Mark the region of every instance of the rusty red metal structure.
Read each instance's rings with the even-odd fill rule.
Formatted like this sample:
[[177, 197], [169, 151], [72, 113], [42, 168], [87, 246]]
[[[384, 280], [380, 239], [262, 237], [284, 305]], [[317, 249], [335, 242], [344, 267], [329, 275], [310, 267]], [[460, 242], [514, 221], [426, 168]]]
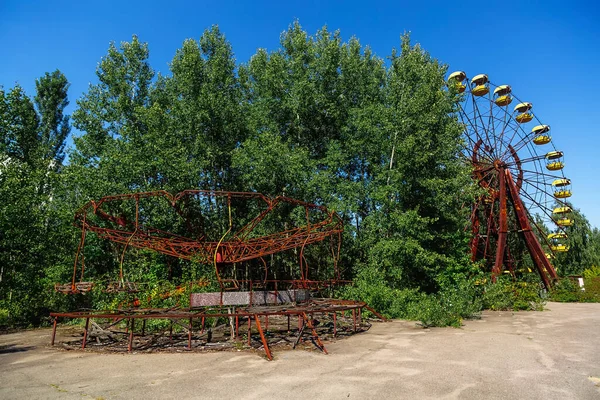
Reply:
[[[317, 332], [315, 315], [332, 317], [333, 337], [337, 334], [338, 320], [350, 312], [355, 332], [360, 324], [362, 312], [365, 308], [379, 318], [386, 319], [363, 302], [322, 298], [313, 298], [312, 291], [348, 282], [341, 279], [338, 262], [343, 224], [338, 215], [322, 206], [281, 196], [270, 198], [259, 193], [193, 190], [188, 190], [174, 195], [164, 191], [136, 193], [105, 197], [90, 201], [75, 213], [75, 223], [81, 230], [81, 238], [75, 258], [71, 284], [56, 285], [56, 291], [68, 294], [76, 294], [91, 290], [95, 283], [84, 280], [85, 267], [84, 250], [88, 231], [103, 239], [123, 246], [119, 280], [108, 284], [107, 292], [138, 292], [138, 284], [124, 280], [122, 264], [127, 247], [150, 250], [176, 258], [214, 266], [214, 273], [220, 287], [220, 292], [191, 293], [189, 308], [176, 307], [169, 309], [140, 309], [133, 301], [132, 306], [108, 311], [87, 311], [50, 314], [54, 321], [52, 340], [54, 344], [58, 318], [83, 318], [86, 322], [81, 347], [86, 348], [90, 320], [106, 321], [109, 327], [125, 322], [128, 334], [128, 351], [132, 351], [135, 326], [136, 321], [143, 321], [142, 337], [147, 319], [171, 321], [170, 338], [174, 323], [185, 328], [188, 336], [188, 349], [192, 349], [192, 337], [204, 335], [206, 319], [227, 318], [232, 322], [232, 338], [239, 338], [240, 323], [248, 323], [247, 340], [250, 347], [254, 324], [267, 359], [272, 360], [267, 334], [270, 319], [287, 318], [287, 331], [290, 332], [290, 317], [298, 318], [298, 333], [295, 346], [308, 329], [311, 340], [320, 351], [327, 352]], [[322, 274], [313, 277], [305, 252], [306, 247], [326, 240], [330, 239], [329, 252], [332, 276], [324, 278]], [[264, 256], [280, 254], [290, 250], [297, 252], [298, 264], [296, 275], [282, 276], [281, 271], [271, 271]], [[165, 215], [170, 211], [178, 218], [161, 221], [168, 229], [153, 224], [146, 214]], [[236, 275], [236, 265], [251, 263], [254, 270], [241, 277]], [[201, 320], [202, 327], [199, 334], [193, 325]], [[169, 226], [179, 232], [168, 231]]]
[[[90, 290], [93, 283], [84, 281], [85, 266], [83, 253], [87, 232], [93, 232], [100, 238], [129, 247], [152, 250], [170, 256], [200, 263], [214, 265], [216, 277], [222, 290], [230, 288], [236, 289], [243, 285], [287, 284], [296, 287], [313, 287], [333, 285], [341, 282], [338, 261], [343, 225], [338, 215], [321, 206], [281, 196], [272, 199], [260, 193], [194, 190], [187, 190], [175, 195], [162, 191], [135, 193], [104, 197], [98, 200], [91, 200], [75, 213], [75, 223], [81, 230], [81, 241], [75, 257], [72, 283], [64, 285], [56, 285], [57, 290], [66, 293], [76, 293]], [[311, 279], [304, 254], [305, 247], [327, 238], [336, 239], [331, 248], [334, 270], [333, 276], [329, 280]], [[156, 200], [174, 211], [181, 219], [185, 234], [176, 234], [148, 225], [143, 214], [145, 206], [142, 202], [149, 199]], [[288, 279], [273, 279], [263, 257], [291, 249], [299, 249], [299, 276]], [[268, 217], [284, 207], [300, 209], [303, 214], [303, 223], [275, 232], [269, 232], [259, 227]], [[262, 260], [264, 274], [261, 279], [242, 279], [223, 277], [225, 267], [257, 259]], [[220, 217], [226, 220], [207, 228], [208, 219]], [[128, 289], [121, 272], [120, 279], [124, 290]], [[122, 206], [129, 202], [129, 216], [124, 214], [127, 208]], [[242, 209], [243, 215], [234, 212], [235, 206]], [[197, 227], [200, 219], [205, 226]], [[287, 221], [282, 225], [292, 225], [292, 221]], [[253, 203], [251, 208], [247, 206], [247, 202]], [[247, 217], [253, 211], [256, 215]]]
[[[574, 222], [561, 214], [571, 209], [564, 199], [571, 195], [571, 190], [559, 188], [570, 185], [570, 181], [563, 176], [563, 153], [555, 149], [549, 135], [550, 127], [541, 123], [531, 111], [533, 104], [517, 99], [509, 85], [496, 86], [490, 82], [487, 75], [481, 74], [469, 79], [464, 71], [457, 71], [449, 75], [448, 87], [457, 92], [460, 100], [457, 115], [463, 129], [464, 146], [462, 152], [467, 162], [472, 165], [474, 179], [483, 191], [475, 203], [471, 205], [471, 214], [468, 227], [472, 234], [470, 248], [472, 259], [481, 263], [495, 281], [502, 273], [514, 275], [530, 272], [529, 265], [536, 269], [545, 288], [549, 289], [558, 278], [556, 271], [551, 262], [555, 251], [567, 251], [568, 247], [556, 240], [567, 236], [564, 227]], [[531, 257], [531, 262], [525, 258], [527, 254]], [[555, 228], [557, 233], [549, 233]]]
[[[553, 282], [558, 279], [558, 275], [546, 256], [544, 251], [537, 237], [533, 231], [527, 212], [519, 193], [520, 189], [520, 179], [515, 183], [511, 172], [504, 163], [496, 161], [493, 166], [496, 176], [496, 186], [492, 188], [487, 187], [490, 194], [482, 199], [486, 203], [483, 207], [488, 218], [484, 225], [497, 229], [488, 229], [488, 232], [497, 234], [495, 249], [490, 249], [490, 239], [478, 233], [481, 223], [477, 205], [474, 209], [471, 222], [473, 231], [473, 238], [471, 244], [472, 260], [486, 259], [488, 254], [493, 255], [492, 277], [494, 278], [500, 275], [506, 265], [512, 273], [515, 262], [511, 255], [507, 242], [509, 230], [509, 211], [512, 209], [519, 232], [524, 240], [527, 250], [531, 256], [534, 264], [546, 288], [550, 288]], [[489, 171], [475, 169], [475, 176], [481, 176]], [[495, 218], [497, 214], [497, 225]], [[497, 208], [493, 209], [496, 203]]]
[[[302, 339], [307, 330], [314, 345], [323, 353], [328, 354], [326, 349], [317, 331], [318, 320], [315, 318], [326, 316], [332, 319], [332, 336], [337, 337], [339, 320], [344, 318], [349, 312], [351, 316], [351, 332], [358, 332], [363, 321], [362, 310], [365, 309], [385, 322], [385, 318], [363, 302], [347, 300], [323, 299], [312, 299], [295, 305], [289, 304], [264, 306], [236, 307], [224, 309], [220, 307], [193, 307], [189, 309], [161, 309], [139, 310], [134, 309], [113, 311], [50, 313], [54, 321], [50, 345], [55, 345], [57, 322], [59, 318], [78, 318], [86, 320], [80, 349], [85, 349], [88, 342], [88, 331], [92, 320], [107, 320], [109, 328], [125, 321], [127, 329], [127, 352], [134, 350], [134, 336], [144, 336], [147, 320], [166, 320], [171, 322], [168, 334], [172, 342], [174, 322], [186, 330], [187, 350], [192, 350], [194, 341], [206, 334], [206, 321], [210, 318], [228, 318], [231, 322], [231, 337], [238, 342], [244, 325], [248, 324], [245, 333], [248, 347], [253, 345], [252, 335], [257, 333], [267, 360], [274, 360], [266, 332], [271, 320], [271, 331], [277, 328], [272, 327], [274, 319], [284, 319], [283, 329], [289, 333], [294, 334], [291, 324], [291, 318], [297, 318], [298, 324], [293, 347], [294, 349]], [[137, 320], [142, 322], [141, 330], [135, 333]], [[201, 322], [200, 326], [195, 329], [194, 322]]]

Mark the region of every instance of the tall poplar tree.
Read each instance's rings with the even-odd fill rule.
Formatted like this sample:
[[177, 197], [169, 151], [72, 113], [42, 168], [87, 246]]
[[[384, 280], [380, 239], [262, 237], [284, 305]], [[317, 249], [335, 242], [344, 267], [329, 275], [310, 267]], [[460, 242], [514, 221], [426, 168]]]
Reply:
[[0, 123], [1, 127], [0, 166], [0, 258], [0, 309], [6, 310], [11, 321], [18, 323], [38, 323], [47, 310], [49, 289], [53, 279], [54, 268], [61, 260], [65, 241], [61, 234], [63, 230], [56, 228], [63, 226], [58, 209], [62, 206], [55, 201], [58, 174], [63, 164], [65, 141], [70, 131], [69, 118], [65, 113], [65, 108], [68, 104], [67, 92], [69, 84], [65, 76], [59, 70], [45, 75], [36, 81], [36, 94], [33, 102], [18, 84], [7, 93], [0, 90]]

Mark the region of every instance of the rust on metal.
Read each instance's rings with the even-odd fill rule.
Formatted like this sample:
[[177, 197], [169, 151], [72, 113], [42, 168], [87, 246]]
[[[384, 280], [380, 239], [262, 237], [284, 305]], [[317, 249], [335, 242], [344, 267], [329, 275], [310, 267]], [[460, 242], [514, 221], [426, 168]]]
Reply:
[[[515, 221], [515, 229], [521, 235], [527, 251], [530, 255], [534, 265], [537, 270], [546, 289], [550, 289], [554, 281], [558, 280], [558, 275], [545, 254], [538, 238], [532, 230], [530, 219], [522, 199], [521, 191], [524, 180], [521, 160], [512, 146], [508, 145], [507, 153], [512, 159], [510, 165], [498, 159], [492, 162], [483, 159], [480, 153], [483, 141], [480, 139], [473, 147], [471, 160], [475, 166], [473, 174], [474, 178], [487, 193], [473, 206], [471, 214], [471, 223], [472, 239], [470, 244], [472, 261], [485, 260], [492, 272], [492, 280], [495, 281], [505, 268], [513, 275], [515, 268], [515, 260], [506, 241], [509, 231], [509, 217]], [[516, 182], [509, 166], [516, 171]], [[496, 243], [491, 242], [492, 237]], [[485, 231], [480, 231], [485, 226]]]
[[[124, 245], [123, 255], [127, 247], [151, 250], [174, 257], [214, 266], [216, 279], [222, 289], [236, 289], [243, 285], [248, 286], [251, 280], [222, 276], [224, 267], [257, 259], [261, 260], [264, 268], [262, 284], [276, 285], [280, 282], [290, 287], [315, 288], [326, 287], [342, 283], [338, 266], [341, 235], [343, 228], [342, 219], [335, 213], [322, 206], [282, 196], [271, 198], [259, 193], [197, 190], [187, 190], [174, 195], [164, 191], [144, 192], [102, 197], [98, 200], [91, 200], [75, 213], [75, 224], [82, 232], [75, 259], [71, 284], [56, 285], [55, 290], [65, 293], [79, 293], [92, 290], [93, 283], [84, 281], [85, 262], [84, 249], [87, 232], [93, 232], [100, 238]], [[306, 246], [322, 241], [327, 238], [337, 239], [337, 245], [332, 245], [334, 276], [328, 280], [312, 280], [303, 254]], [[299, 278], [278, 280], [268, 277], [273, 275], [263, 257], [299, 247]], [[186, 227], [186, 234], [177, 234], [149, 225], [144, 210], [139, 204], [143, 201], [172, 209]], [[298, 207], [304, 210], [305, 219], [303, 223], [294, 225], [289, 221], [290, 226], [276, 232], [267, 232], [258, 228], [262, 221], [286, 208]], [[106, 292], [136, 292], [140, 289], [135, 282], [124, 282], [122, 268], [122, 256], [119, 280], [108, 285]], [[208, 229], [210, 212], [225, 220], [212, 221], [212, 230]]]
[[[227, 318], [230, 332], [226, 340], [238, 340], [240, 323], [248, 322], [247, 344], [251, 346], [254, 323], [267, 359], [273, 359], [269, 341], [274, 330], [290, 332], [290, 318], [296, 316], [298, 320], [298, 342], [307, 328], [310, 332], [311, 340], [318, 349], [328, 354], [319, 335], [315, 314], [325, 318], [332, 315], [334, 337], [339, 333], [339, 321], [350, 311], [353, 316], [351, 331], [357, 332], [356, 315], [364, 308], [384, 319], [365, 303], [357, 301], [313, 298], [312, 291], [348, 283], [341, 279], [338, 263], [343, 225], [338, 215], [322, 206], [281, 196], [272, 199], [259, 193], [189, 190], [174, 195], [161, 191], [109, 196], [90, 201], [75, 213], [75, 223], [82, 232], [76, 255], [71, 283], [54, 287], [57, 291], [70, 294], [90, 291], [95, 283], [84, 281], [84, 251], [87, 232], [92, 232], [100, 238], [123, 245], [120, 260], [119, 279], [108, 284], [105, 293], [137, 293], [142, 291], [138, 283], [125, 280], [123, 260], [127, 247], [145, 249], [181, 259], [212, 265], [221, 290], [217, 292], [191, 293], [189, 307], [176, 306], [168, 309], [140, 308], [139, 298], [123, 302], [117, 310], [51, 313], [55, 328], [58, 318], [84, 318], [86, 322], [81, 348], [86, 348], [90, 320], [108, 320], [107, 331], [125, 320], [126, 348], [130, 352], [136, 348], [136, 320], [142, 320], [142, 336], [146, 335], [147, 319], [169, 321], [168, 340], [173, 344], [174, 324], [186, 333], [186, 349], [193, 350], [195, 341], [206, 336], [206, 343], [210, 342], [215, 326], [204, 329], [207, 318], [216, 323], [221, 318]], [[333, 275], [313, 277], [305, 253], [306, 246], [331, 238], [329, 253], [333, 260]], [[283, 276], [280, 271], [272, 271], [263, 257], [295, 249], [300, 261], [295, 275]], [[174, 211], [180, 222], [177, 234], [155, 227], [145, 214], [152, 206]], [[234, 273], [227, 275], [227, 267], [252, 261], [254, 270], [241, 278]], [[182, 295], [185, 291], [182, 285], [160, 298]], [[200, 321], [202, 329], [194, 331], [194, 323]], [[271, 223], [266, 228], [260, 223], [270, 219]], [[54, 329], [51, 344], [55, 342], [56, 329]], [[299, 210], [293, 218], [291, 210]]]
[[[105, 320], [110, 322], [105, 329], [113, 328], [117, 321], [125, 321], [127, 329], [126, 348], [129, 353], [135, 349], [134, 343], [136, 320], [170, 320], [169, 329], [165, 332], [171, 344], [173, 339], [173, 323], [182, 327], [187, 332], [185, 336], [186, 349], [194, 349], [194, 340], [206, 333], [193, 331], [194, 321], [223, 317], [228, 318], [234, 318], [238, 321], [246, 319], [248, 326], [248, 346], [252, 345], [252, 325], [255, 324], [266, 358], [272, 361], [273, 357], [270, 347], [269, 338], [266, 331], [277, 331], [288, 332], [289, 326], [286, 322], [286, 317], [297, 316], [299, 321], [298, 335], [294, 347], [300, 342], [306, 330], [310, 331], [310, 337], [316, 348], [327, 355], [327, 351], [317, 331], [317, 318], [321, 319], [333, 316], [334, 326], [322, 326], [327, 330], [332, 329], [336, 337], [339, 332], [338, 322], [349, 311], [355, 316], [348, 321], [349, 332], [357, 332], [359, 323], [355, 317], [362, 309], [370, 309], [365, 302], [356, 301], [318, 298], [295, 304], [284, 304], [264, 306], [252, 306], [229, 308], [210, 306], [194, 309], [190, 308], [184, 309], [179, 308], [163, 309], [128, 309], [108, 311], [84, 311], [60, 313], [51, 313], [51, 317], [56, 321], [60, 318], [84, 318], [88, 327], [91, 320]], [[271, 324], [263, 327], [259, 318], [283, 318], [277, 326]], [[81, 348], [85, 348], [87, 342], [88, 334], [85, 330]], [[54, 344], [56, 331], [53, 330], [51, 344]], [[186, 325], [181, 325], [178, 321], [187, 321]], [[142, 332], [146, 329], [142, 323]], [[236, 325], [236, 335], [239, 321]], [[155, 333], [152, 340], [156, 338]]]

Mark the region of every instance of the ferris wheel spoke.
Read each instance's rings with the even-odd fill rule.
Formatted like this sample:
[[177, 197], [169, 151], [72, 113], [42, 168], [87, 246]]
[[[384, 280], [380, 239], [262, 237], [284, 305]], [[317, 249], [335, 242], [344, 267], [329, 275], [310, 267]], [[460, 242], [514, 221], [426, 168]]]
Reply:
[[[524, 130], [522, 125], [516, 121], [512, 114], [507, 109], [506, 112], [509, 116], [509, 121], [514, 122], [514, 132], [510, 139], [508, 143], [511, 144], [513, 149], [517, 152], [521, 149], [521, 142], [531, 139], [529, 136], [529, 133]], [[523, 101], [517, 97], [514, 93], [511, 93], [513, 100], [517, 103], [523, 103]], [[514, 140], [518, 133], [519, 140], [513, 144]], [[520, 131], [523, 134], [519, 134]]]
[[485, 134], [485, 136], [488, 148], [493, 149], [494, 149], [491, 142], [489, 138], [489, 133], [485, 126], [483, 119], [476, 101], [475, 96], [472, 96], [472, 99], [474, 111], [474, 117], [476, 121], [478, 118], [481, 123], [482, 128]]
[[496, 148], [496, 152], [495, 157], [501, 158], [497, 156], [503, 153], [503, 149], [509, 145], [504, 141], [504, 136], [503, 134], [510, 119], [507, 119], [505, 110], [501, 107], [495, 106], [495, 103], [490, 99], [490, 114], [492, 117], [492, 121], [490, 125], [492, 129], [492, 135], [494, 138], [494, 143]]
[[[490, 127], [494, 130], [492, 131], [495, 132], [496, 118], [494, 112], [494, 103], [491, 98], [489, 98], [490, 94], [488, 94], [489, 104], [488, 128], [488, 132]], [[499, 147], [498, 149], [498, 139], [497, 135], [492, 135], [494, 142], [494, 146], [493, 148], [495, 153], [499, 153], [500, 149]]]
[[[539, 186], [531, 181], [527, 181], [527, 183], [535, 188], [539, 191], [547, 195], [549, 199], [550, 198], [556, 200], [553, 194], [546, 191], [546, 188], [542, 187]], [[537, 201], [531, 197], [529, 198], [537, 204], [539, 204], [539, 201]], [[527, 196], [531, 196], [526, 192], [524, 190], [522, 194], [523, 194]]]
[[[520, 143], [526, 140], [527, 133], [523, 129], [515, 120], [515, 125], [510, 125], [513, 131], [513, 133], [508, 142], [509, 146], [507, 148], [500, 157], [501, 160], [509, 153], [507, 152], [514, 150], [517, 154], [521, 147], [519, 147]], [[514, 145], [512, 144], [516, 137], [520, 138]], [[525, 138], [521, 133], [525, 134]], [[512, 120], [512, 115], [511, 118]]]
[[[547, 170], [546, 163], [541, 161], [548, 158], [546, 157], [552, 153], [550, 152], [548, 153], [540, 156], [535, 160], [533, 160], [532, 165], [534, 165], [538, 173], [548, 173], [546, 172], [541, 172]], [[527, 145], [528, 150], [531, 154], [535, 154], [536, 150], [535, 145], [530, 141]], [[564, 178], [564, 174], [561, 168], [560, 171], [560, 175], [562, 175], [557, 178]], [[560, 157], [562, 157], [562, 151], [561, 153]]]
[[[469, 125], [474, 133], [478, 141], [474, 141], [470, 134], [468, 134], [468, 130], [465, 129], [467, 138], [470, 140], [472, 145], [475, 146], [480, 139], [483, 143], [483, 139], [480, 135], [477, 128], [477, 125], [473, 125], [470, 118], [468, 118], [468, 113], [463, 109], [461, 104], [461, 113], [459, 113], [461, 120], [466, 129], [467, 125]], [[467, 121], [467, 123], [465, 123], [465, 117]]]
[[486, 186], [489, 187], [492, 183], [494, 179], [495, 177], [496, 179], [496, 175], [494, 172], [496, 171], [494, 167], [491, 167], [485, 174], [482, 178], [477, 181], [480, 183], [480, 184], [484, 182], [488, 185]]
[[[539, 208], [552, 222], [556, 224], [557, 221], [554, 218], [551, 212], [545, 207], [539, 207]], [[524, 193], [522, 194], [526, 197], [529, 197], [531, 200], [535, 202], [529, 195], [528, 193]], [[564, 231], [564, 228], [560, 226], [557, 225], [558, 229]], [[533, 219], [529, 213], [530, 212], [527, 212], [529, 216], [530, 221], [534, 220]]]
[[525, 132], [519, 125], [519, 129], [524, 132], [524, 136], [520, 136], [520, 138], [515, 144], [513, 147], [515, 150], [517, 152], [529, 144], [532, 140], [535, 135], [535, 134], [531, 132], [529, 133]]
[[[502, 145], [504, 145], [504, 137], [505, 131], [509, 123], [510, 123], [511, 117], [502, 107], [500, 112], [503, 114], [503, 121], [499, 136], [499, 140], [501, 148], [500, 149], [500, 154], [504, 154], [504, 152], [502, 148]], [[508, 148], [509, 142], [508, 144], [503, 147]]]
[[[538, 185], [538, 184], [531, 181], [525, 181], [525, 184], [530, 186], [535, 189], [535, 193], [533, 194], [525, 190], [520, 193], [524, 198], [524, 203], [528, 199], [531, 203], [527, 208], [528, 212], [532, 209], [539, 209], [545, 214], [553, 221], [550, 210], [552, 206], [550, 203], [554, 198], [543, 188]], [[539, 193], [541, 198], [536, 198]]]
[[[538, 156], [534, 156], [518, 160], [522, 164], [542, 160], [546, 158], [546, 156], [544, 155], [540, 155]], [[506, 165], [509, 166], [515, 165], [517, 164], [516, 160], [515, 162], [507, 162]]]
[[534, 199], [529, 193], [528, 193], [520, 197], [531, 220], [531, 215], [534, 211], [537, 214], [542, 213], [548, 216], [549, 214], [548, 209], [550, 208], [545, 204], [541, 204]]
[[[467, 115], [466, 114], [464, 111], [464, 110], [460, 104], [461, 112], [459, 112], [459, 116], [461, 120], [462, 125], [466, 127], [467, 125], [464, 121], [464, 119], [463, 114]], [[475, 146], [476, 144], [476, 142], [470, 137], [472, 136], [467, 133], [465, 135], [467, 138], [471, 143], [471, 145]], [[472, 125], [470, 122], [471, 121], [467, 118], [469, 124], [476, 132], [476, 130]], [[466, 128], [465, 130], [465, 132], [467, 132]]]
[[[545, 197], [553, 199], [554, 198], [552, 193], [547, 192], [546, 189], [547, 184], [544, 182], [540, 182], [539, 179], [523, 178], [523, 182], [528, 185], [532, 188], [536, 190], [536, 194], [541, 193], [545, 194], [549, 197]], [[539, 200], [533, 200], [537, 202]]]
[[542, 176], [557, 179], [561, 179], [565, 177], [561, 175], [556, 175], [540, 172], [539, 171], [525, 170], [521, 170], [525, 173], [529, 173]]
[[547, 235], [541, 228], [535, 220], [535, 218], [532, 218], [530, 213], [528, 212], [527, 211], [528, 217], [529, 219], [536, 228], [537, 229], [539, 234], [538, 237], [541, 237], [546, 244], [549, 248], [551, 247], [551, 243], [549, 241], [547, 237]]
[[472, 111], [468, 112], [461, 106], [461, 108], [469, 126], [470, 126], [472, 131], [475, 135], [477, 139], [477, 142], [480, 142], [484, 144], [488, 143], [486, 146], [489, 146], [489, 138], [486, 142], [486, 139], [480, 131], [483, 131], [487, 134], [483, 125], [479, 127], [479, 122], [477, 117], [478, 113], [478, 109], [476, 107], [476, 101], [475, 96], [471, 95], [471, 99]]

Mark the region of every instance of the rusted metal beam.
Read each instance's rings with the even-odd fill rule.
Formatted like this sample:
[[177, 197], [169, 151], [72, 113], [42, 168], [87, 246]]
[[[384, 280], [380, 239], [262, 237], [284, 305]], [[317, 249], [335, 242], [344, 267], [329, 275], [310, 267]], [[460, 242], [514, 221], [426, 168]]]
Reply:
[[312, 320], [312, 315], [310, 319], [307, 314], [303, 312], [303, 318], [307, 327], [311, 329], [312, 335], [313, 340], [317, 346], [323, 353], [328, 354], [328, 353], [325, 347], [319, 337], [317, 333]]
[[85, 349], [87, 340], [89, 326], [90, 318], [89, 316], [87, 319], [86, 317], [86, 323], [85, 325], [83, 338], [82, 343], [82, 350]]
[[188, 339], [188, 350], [191, 350], [192, 342], [192, 333], [193, 329], [192, 324], [193, 319], [189, 317]]
[[129, 335], [128, 348], [128, 352], [131, 352], [133, 347], [133, 341], [134, 329], [135, 319], [131, 318], [130, 318], [128, 322], [130, 322], [131, 328], [130, 326]]
[[266, 355], [268, 360], [271, 361], [273, 360], [265, 335], [261, 327], [259, 315], [254, 315], [253, 317], [256, 323], [257, 329], [260, 335]]
[[492, 280], [495, 280], [502, 272], [502, 266], [503, 268], [506, 252], [506, 248], [508, 229], [507, 204], [506, 185], [507, 185], [506, 181], [505, 168], [501, 166], [498, 168], [499, 194], [499, 223], [498, 240], [496, 246], [496, 252], [494, 265], [492, 271]]
[[54, 346], [56, 333], [58, 317], [54, 317], [53, 320], [53, 327], [51, 339], [51, 346]]
[[546, 257], [542, 247], [532, 229], [526, 211], [524, 204], [519, 196], [517, 188], [513, 181], [511, 173], [507, 169], [506, 174], [506, 179], [509, 189], [520, 229], [525, 239], [525, 243], [534, 263], [547, 290], [551, 288], [553, 282], [559, 279], [555, 269]]

